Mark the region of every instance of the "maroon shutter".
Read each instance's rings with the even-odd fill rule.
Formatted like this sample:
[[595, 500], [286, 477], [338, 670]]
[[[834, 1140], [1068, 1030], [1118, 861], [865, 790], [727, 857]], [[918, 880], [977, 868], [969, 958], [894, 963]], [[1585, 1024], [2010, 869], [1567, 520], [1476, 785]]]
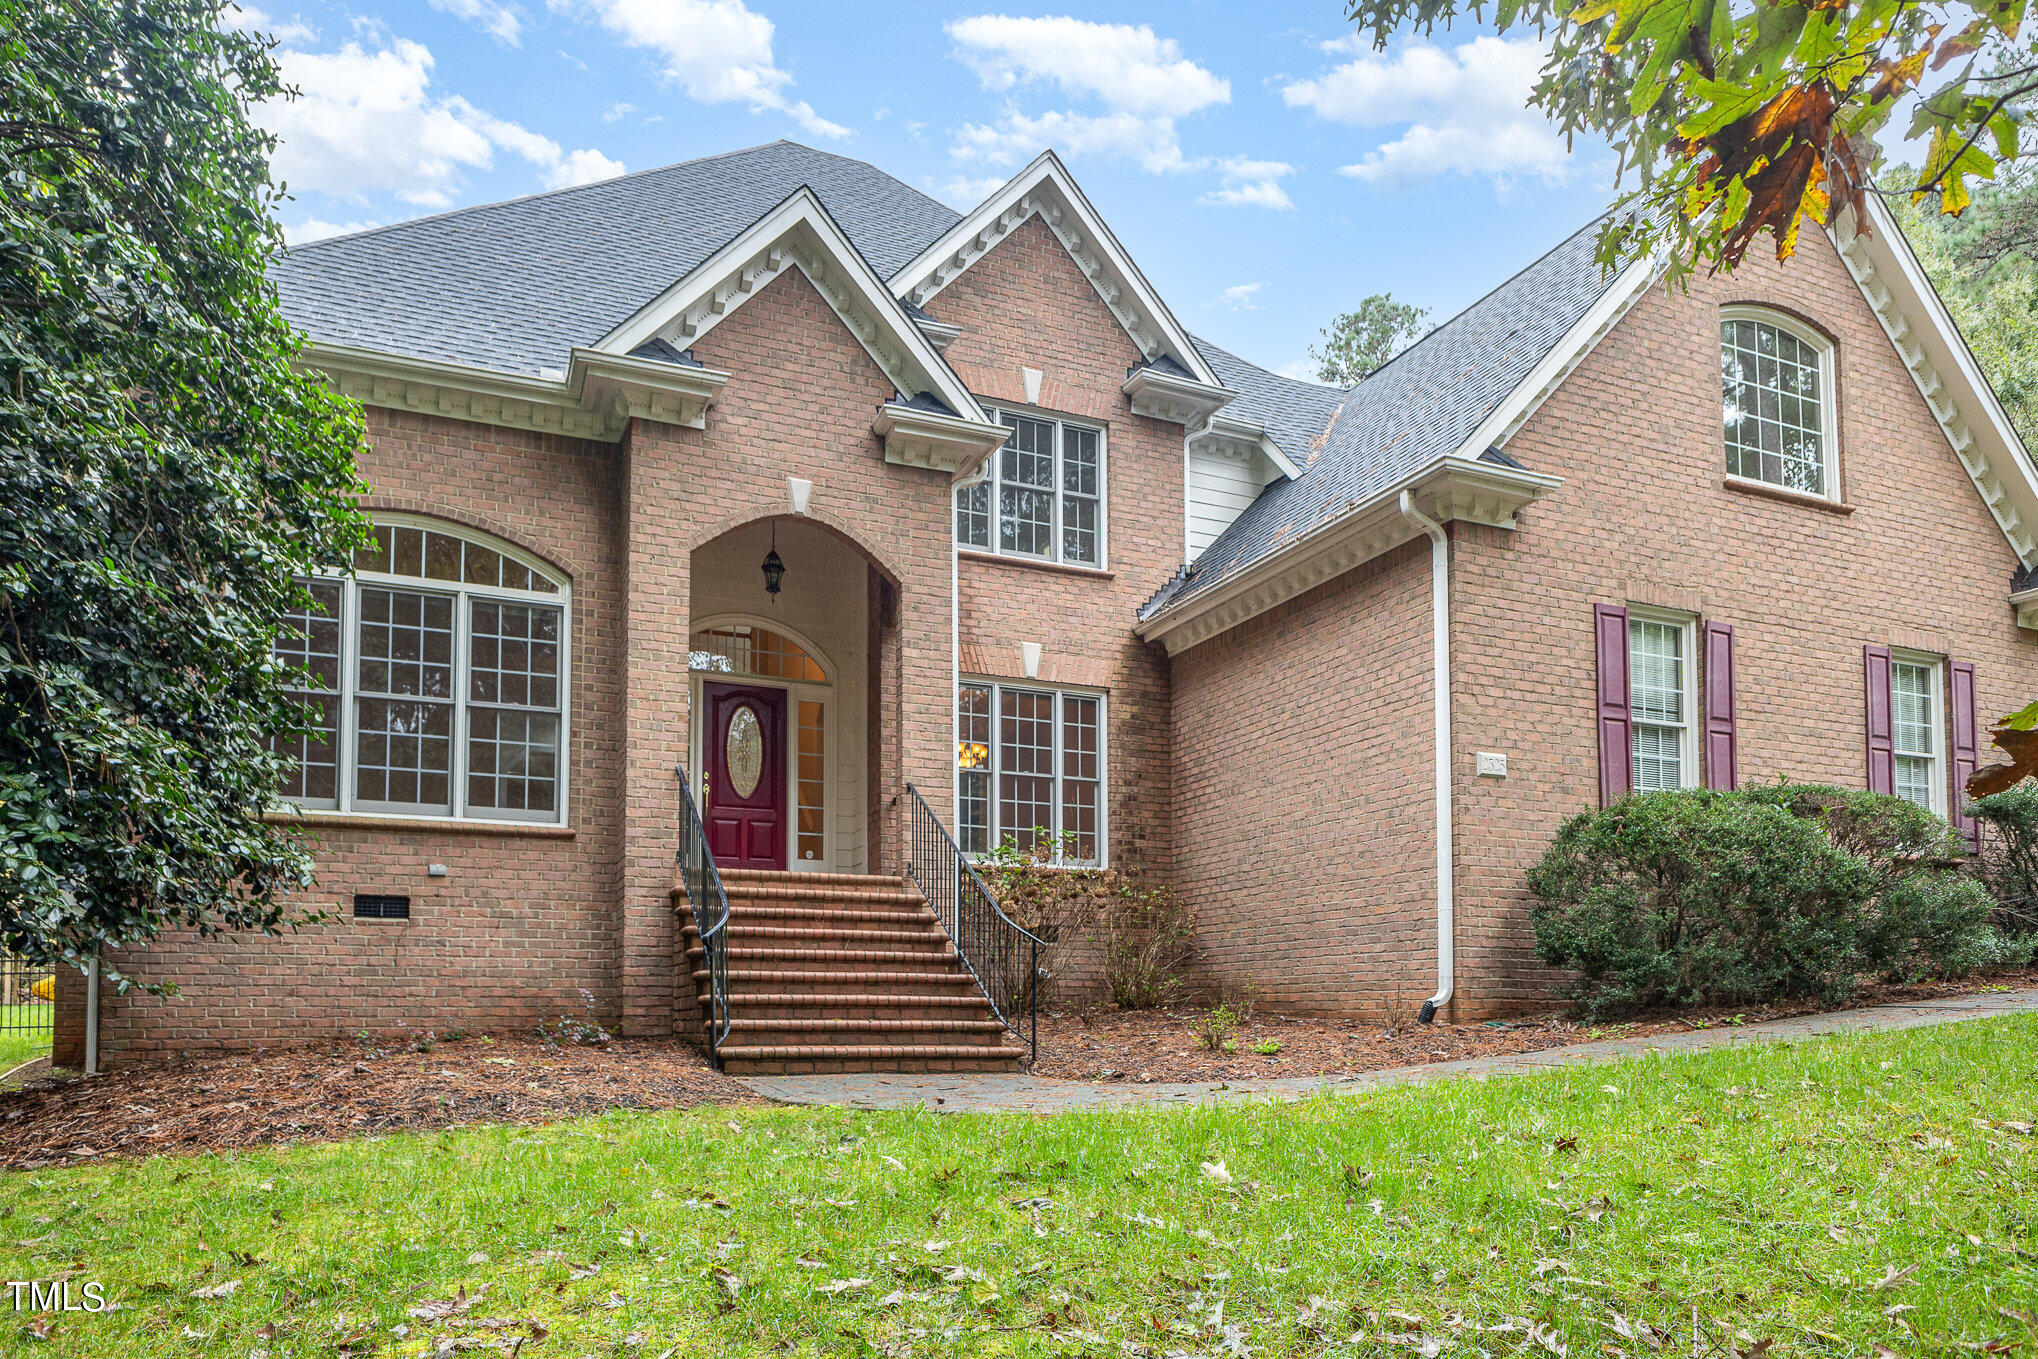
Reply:
[[1967, 783], [1978, 767], [1978, 730], [1974, 664], [1962, 662], [1949, 662], [1952, 739], [1952, 785], [1949, 805], [1953, 808], [1952, 823], [1963, 835], [1971, 850], [1979, 850], [1979, 825], [1968, 808]]
[[1597, 718], [1601, 805], [1609, 805], [1628, 793], [1631, 787], [1631, 717], [1630, 713], [1628, 612], [1623, 606], [1594, 605], [1597, 652]]
[[1868, 790], [1875, 793], [1890, 794], [1894, 792], [1893, 722], [1892, 715], [1892, 656], [1888, 646], [1864, 646], [1865, 712], [1865, 731]]
[[1737, 752], [1735, 689], [1734, 629], [1731, 625], [1707, 621], [1704, 625], [1704, 701], [1705, 707], [1703, 769], [1705, 787], [1723, 790], [1734, 788], [1736, 782]]

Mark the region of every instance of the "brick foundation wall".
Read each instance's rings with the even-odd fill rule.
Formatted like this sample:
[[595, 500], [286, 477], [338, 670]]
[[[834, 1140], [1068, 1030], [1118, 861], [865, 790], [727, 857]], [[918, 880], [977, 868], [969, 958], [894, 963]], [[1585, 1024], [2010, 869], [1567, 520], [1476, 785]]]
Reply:
[[[1598, 805], [1592, 605], [1629, 603], [1675, 609], [1735, 626], [1740, 782], [1789, 778], [1865, 788], [1862, 646], [1886, 643], [1975, 662], [1982, 721], [2024, 705], [2038, 690], [2038, 639], [2017, 629], [2005, 599], [2016, 560], [1857, 288], [1823, 235], [1809, 233], [1787, 269], [1757, 250], [1731, 279], [1694, 278], [1689, 297], [1650, 290], [1507, 446], [1528, 468], [1567, 479], [1549, 498], [1524, 512], [1515, 533], [1460, 525], [1454, 550], [1454, 703], [1461, 1016], [1472, 1017], [1548, 1001], [1551, 978], [1533, 957], [1522, 876], [1567, 815]], [[1836, 343], [1841, 488], [1851, 515], [1783, 503], [1724, 488], [1718, 344], [1719, 308], [1735, 302], [1775, 306], [1813, 323]], [[1472, 773], [1477, 750], [1506, 752], [1509, 777], [1480, 779]]]
[[1173, 657], [1174, 883], [1197, 913], [1201, 979], [1213, 990], [1250, 990], [1267, 1007], [1285, 1013], [1386, 1017], [1413, 1010], [1434, 988], [1435, 951], [1429, 546], [1426, 539], [1412, 543]]

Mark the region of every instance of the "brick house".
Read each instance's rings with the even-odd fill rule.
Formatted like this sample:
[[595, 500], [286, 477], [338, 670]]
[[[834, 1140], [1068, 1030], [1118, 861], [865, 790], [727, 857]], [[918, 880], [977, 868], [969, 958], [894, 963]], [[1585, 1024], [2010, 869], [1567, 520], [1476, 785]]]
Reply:
[[[122, 968], [179, 985], [174, 997], [103, 995], [99, 1047], [107, 1056], [371, 1029], [528, 1027], [581, 1004], [633, 1033], [700, 1033], [712, 968], [673, 863], [691, 793], [730, 901], [725, 1057], [752, 1065], [1007, 1062], [998, 1012], [914, 884], [929, 824], [973, 851], [1047, 827], [1072, 861], [1140, 867], [1196, 906], [1206, 978], [1295, 1013], [1480, 1017], [1547, 1000], [1528, 940], [1522, 872], [1565, 816], [1634, 787], [1717, 786], [1781, 776], [1892, 790], [1957, 818], [1979, 720], [2022, 705], [2038, 685], [2038, 480], [1984, 379], [1891, 223], [1808, 238], [1787, 269], [1763, 258], [1681, 293], [1594, 266], [1588, 226], [1347, 392], [1272, 374], [1187, 333], [1051, 153], [962, 216], [867, 165], [784, 142], [299, 247], [278, 268], [285, 311], [313, 337], [307, 358], [367, 410], [362, 472], [379, 539], [350, 578], [325, 581], [282, 649], [318, 677], [325, 736], [305, 742], [287, 799], [317, 838], [324, 924], [267, 940], [168, 939]], [[85, 1008], [77, 985], [60, 996], [59, 1056], [77, 1053]], [[1096, 987], [1095, 963], [1070, 951], [1052, 964], [1071, 994]]]

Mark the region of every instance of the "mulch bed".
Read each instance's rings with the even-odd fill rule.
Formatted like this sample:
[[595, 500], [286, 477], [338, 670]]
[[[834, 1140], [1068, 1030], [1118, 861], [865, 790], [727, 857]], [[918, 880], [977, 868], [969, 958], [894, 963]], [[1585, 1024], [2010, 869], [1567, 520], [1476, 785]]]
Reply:
[[345, 1040], [121, 1064], [92, 1079], [44, 1077], [19, 1090], [0, 1091], [0, 1164], [21, 1169], [114, 1156], [222, 1151], [258, 1145], [310, 1142], [380, 1133], [427, 1131], [471, 1123], [540, 1124], [617, 1109], [665, 1109], [756, 1101], [750, 1091], [715, 1072], [698, 1050], [676, 1039], [618, 1039], [603, 1047], [563, 1045], [550, 1049], [531, 1037], [498, 1035], [431, 1044], [374, 1046]]
[[[1803, 1001], [1699, 1012], [1659, 1013], [1596, 1021], [1552, 1014], [1473, 1024], [1416, 1024], [1412, 1013], [1398, 1024], [1298, 1018], [1257, 1011], [1231, 1034], [1232, 1051], [1210, 1051], [1197, 1046], [1195, 1032], [1202, 1010], [1042, 1012], [1035, 1075], [1083, 1081], [1174, 1082], [1337, 1075], [1526, 1052], [1614, 1037], [1639, 1037], [1993, 990], [2038, 987], [2038, 966], [2003, 970], [1956, 982], [1867, 986], [1842, 1005]], [[1279, 1043], [1277, 1053], [1258, 1053], [1253, 1047]]]

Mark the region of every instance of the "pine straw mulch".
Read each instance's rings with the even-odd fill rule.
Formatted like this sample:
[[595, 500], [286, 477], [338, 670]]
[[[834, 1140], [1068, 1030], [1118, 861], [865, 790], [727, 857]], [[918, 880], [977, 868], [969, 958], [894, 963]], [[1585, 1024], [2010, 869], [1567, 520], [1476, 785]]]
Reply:
[[[2001, 970], [1958, 981], [1900, 985], [1880, 983], [1865, 987], [1840, 1005], [1804, 1000], [1738, 1008], [1653, 1013], [1597, 1022], [1554, 1013], [1479, 1023], [1418, 1025], [1412, 1012], [1397, 1024], [1288, 1017], [1256, 1011], [1230, 1035], [1231, 1051], [1212, 1051], [1197, 1046], [1195, 1027], [1208, 1010], [1041, 1012], [1035, 1075], [1085, 1081], [1172, 1082], [1339, 1075], [1527, 1052], [1611, 1038], [1641, 1037], [1980, 992], [2038, 987], [2038, 966]], [[1276, 1043], [1279, 1050], [1263, 1054], [1252, 1049]]]
[[532, 1037], [499, 1035], [430, 1043], [370, 1045], [346, 1040], [124, 1063], [90, 1079], [48, 1077], [0, 1094], [0, 1165], [23, 1169], [104, 1157], [205, 1153], [269, 1144], [285, 1145], [383, 1133], [428, 1131], [471, 1123], [540, 1124], [622, 1108], [650, 1110], [757, 1101], [747, 1089], [714, 1071], [700, 1051], [677, 1039], [617, 1039], [604, 1046], [544, 1045]]

